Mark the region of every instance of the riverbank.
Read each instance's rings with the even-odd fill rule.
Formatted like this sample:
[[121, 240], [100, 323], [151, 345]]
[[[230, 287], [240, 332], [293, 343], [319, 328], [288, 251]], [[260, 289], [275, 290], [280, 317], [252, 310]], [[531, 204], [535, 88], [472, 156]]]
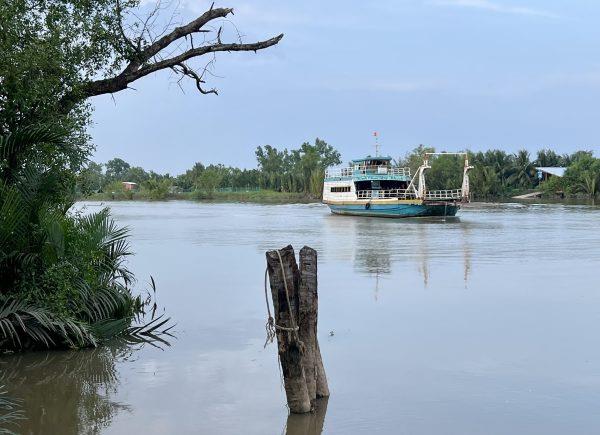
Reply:
[[[85, 197], [77, 198], [81, 201], [163, 201], [181, 200], [206, 202], [239, 203], [278, 204], [318, 203], [322, 200], [302, 193], [288, 192], [280, 192], [269, 190], [258, 190], [256, 191], [245, 191], [231, 192], [227, 191], [203, 192], [190, 192], [170, 193], [158, 196], [144, 191], [124, 191], [112, 193], [98, 193]], [[595, 205], [596, 201], [586, 198], [561, 198], [557, 196], [545, 196], [525, 199], [508, 196], [504, 197], [473, 198], [472, 202], [507, 203], [511, 202], [530, 203], [553, 203], [585, 205]]]
[[281, 192], [270, 190], [258, 190], [254, 191], [224, 191], [204, 192], [200, 191], [190, 192], [166, 193], [159, 195], [146, 191], [122, 191], [111, 193], [96, 193], [86, 197], [78, 198], [80, 200], [115, 201], [129, 201], [134, 200], [146, 201], [177, 200], [188, 200], [220, 202], [260, 203], [273, 204], [308, 203], [316, 202], [320, 202], [320, 198], [313, 197], [304, 193], [288, 192]]

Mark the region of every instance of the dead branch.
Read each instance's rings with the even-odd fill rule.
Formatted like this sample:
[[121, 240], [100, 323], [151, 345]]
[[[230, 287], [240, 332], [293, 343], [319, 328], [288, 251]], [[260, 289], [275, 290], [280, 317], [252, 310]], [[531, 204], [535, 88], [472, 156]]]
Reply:
[[209, 90], [204, 90], [201, 85], [205, 83], [203, 79], [203, 74], [207, 71], [206, 66], [202, 74], [198, 74], [193, 70], [188, 67], [183, 62], [171, 67], [175, 72], [191, 78], [195, 80], [196, 86], [199, 91], [203, 94], [214, 94], [218, 95], [218, 91], [213, 88]]
[[[224, 18], [233, 13], [233, 8], [211, 8], [194, 20], [184, 25], [179, 26], [143, 47], [138, 40], [136, 44], [127, 37], [120, 21], [119, 30], [126, 41], [128, 48], [135, 51], [132, 56], [128, 56], [128, 63], [121, 73], [112, 77], [87, 82], [76, 92], [64, 97], [62, 103], [67, 111], [79, 101], [95, 96], [112, 93], [127, 89], [131, 83], [152, 73], [165, 69], [170, 69], [195, 81], [197, 89], [203, 94], [218, 94], [215, 89], [206, 90], [201, 86], [204, 82], [203, 77], [205, 70], [202, 74], [198, 74], [184, 63], [187, 61], [211, 53], [241, 51], [258, 51], [276, 45], [283, 38], [283, 34], [269, 39], [253, 43], [223, 43], [221, 39], [222, 35], [222, 26], [216, 32], [216, 38], [205, 45], [194, 47], [192, 36], [197, 33], [207, 33], [215, 30], [203, 29], [207, 24], [215, 19]], [[164, 50], [176, 43], [188, 44], [188, 35], [190, 39], [190, 48], [175, 56], [172, 52], [165, 56]], [[147, 32], [147, 20], [142, 31]], [[140, 35], [140, 41], [144, 35]]]

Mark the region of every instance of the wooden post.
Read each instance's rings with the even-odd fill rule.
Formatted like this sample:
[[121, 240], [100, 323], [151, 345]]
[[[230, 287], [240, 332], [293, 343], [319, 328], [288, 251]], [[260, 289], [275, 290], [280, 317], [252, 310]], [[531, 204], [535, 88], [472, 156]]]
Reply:
[[[268, 270], [272, 296], [275, 324], [286, 329], [291, 329], [297, 326], [298, 312], [298, 295], [299, 273], [292, 245], [278, 251], [270, 251], [266, 253]], [[288, 405], [292, 413], [305, 413], [310, 411], [311, 405], [304, 372], [301, 360], [301, 344], [294, 331], [277, 329], [276, 334]]]
[[292, 413], [306, 413], [312, 409], [317, 398], [330, 396], [317, 337], [318, 296], [317, 287], [317, 252], [313, 249], [305, 246], [300, 252], [300, 269], [298, 268], [292, 246], [288, 246], [278, 251], [267, 251], [266, 257], [273, 304], [279, 355], [281, 363], [288, 405]]
[[305, 352], [302, 359], [309, 396], [312, 401], [319, 397], [325, 397], [329, 396], [329, 391], [319, 347], [317, 333], [318, 305], [317, 252], [312, 248], [305, 246], [300, 251], [300, 291], [299, 293], [300, 337], [305, 346]]

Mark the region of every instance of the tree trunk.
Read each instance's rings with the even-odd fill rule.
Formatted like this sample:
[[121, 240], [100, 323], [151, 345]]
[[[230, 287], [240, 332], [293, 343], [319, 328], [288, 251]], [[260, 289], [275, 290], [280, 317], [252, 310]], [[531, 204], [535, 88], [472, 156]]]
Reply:
[[[318, 300], [317, 281], [317, 253], [314, 249], [305, 246], [300, 252], [300, 269], [298, 269], [292, 247], [288, 246], [279, 251], [281, 262], [277, 251], [270, 251], [266, 253], [275, 317], [276, 333], [288, 404], [292, 413], [303, 413], [309, 411], [317, 398], [330, 396], [317, 337]], [[282, 263], [287, 285], [287, 297], [281, 265]], [[288, 328], [298, 327], [297, 334]], [[292, 317], [287, 302], [289, 297]]]
[[312, 248], [305, 246], [300, 250], [300, 277], [299, 310], [300, 318], [299, 322], [300, 330], [300, 338], [303, 342], [305, 346], [305, 352], [302, 359], [303, 363], [309, 396], [313, 402], [318, 397], [329, 396], [329, 392], [326, 378], [319, 347], [317, 333], [318, 305], [317, 252]]
[[[292, 246], [288, 246], [280, 251], [281, 263], [277, 251], [270, 251], [266, 253], [268, 271], [273, 302], [275, 325], [286, 328], [292, 328], [297, 325], [295, 319], [298, 319], [298, 295], [299, 273]], [[297, 339], [298, 335], [293, 331], [276, 329], [279, 357], [281, 363], [288, 406], [292, 413], [305, 413], [311, 411], [311, 403], [308, 392], [306, 380], [302, 363], [302, 343]], [[286, 286], [287, 282], [287, 297], [286, 294]], [[290, 317], [290, 310], [293, 317]], [[281, 265], [283, 264], [283, 274]]]

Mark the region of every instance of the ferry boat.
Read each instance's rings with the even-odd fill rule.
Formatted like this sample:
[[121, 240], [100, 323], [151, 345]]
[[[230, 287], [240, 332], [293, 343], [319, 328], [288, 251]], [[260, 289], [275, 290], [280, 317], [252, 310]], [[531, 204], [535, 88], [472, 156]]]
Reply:
[[[426, 153], [422, 164], [413, 177], [409, 168], [394, 166], [391, 157], [370, 156], [352, 161], [348, 167], [326, 169], [323, 193], [323, 202], [329, 206], [332, 214], [400, 218], [406, 217], [455, 216], [462, 204], [469, 202], [469, 170], [473, 168], [469, 163], [467, 153]], [[459, 155], [464, 157], [463, 181], [461, 189], [445, 190], [427, 190], [425, 175], [427, 170], [431, 168], [429, 161], [432, 155]]]

